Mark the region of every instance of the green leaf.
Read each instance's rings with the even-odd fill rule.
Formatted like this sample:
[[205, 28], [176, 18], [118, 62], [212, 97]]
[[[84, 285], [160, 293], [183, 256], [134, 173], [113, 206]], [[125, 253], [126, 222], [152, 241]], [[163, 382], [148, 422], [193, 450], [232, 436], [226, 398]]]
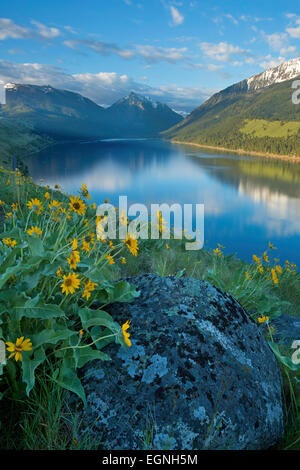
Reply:
[[44, 250], [43, 241], [39, 238], [33, 236], [29, 236], [27, 239], [28, 246], [30, 247], [32, 254], [32, 255], [39, 256], [43, 256], [44, 252]]
[[117, 333], [120, 329], [119, 323], [116, 323], [110, 315], [104, 311], [100, 310], [95, 310], [84, 307], [86, 308], [79, 309], [78, 313], [80, 317], [83, 329], [87, 329], [93, 326], [102, 326], [107, 328], [113, 332], [113, 333]]
[[78, 335], [78, 333], [74, 331], [70, 330], [66, 328], [60, 328], [54, 325], [51, 329], [45, 329], [35, 335], [31, 335], [31, 339], [33, 346], [34, 350], [42, 345], [51, 344], [56, 344], [60, 341], [67, 340], [70, 336], [74, 335]]
[[58, 378], [51, 378], [62, 387], [74, 393], [81, 398], [85, 406], [87, 405], [85, 393], [82, 385], [77, 375], [75, 367], [74, 359], [66, 357], [63, 361]]
[[109, 356], [101, 351], [93, 349], [90, 347], [88, 348], [78, 348], [74, 349], [74, 358], [76, 362], [77, 367], [80, 368], [84, 366], [87, 362], [98, 359], [99, 360], [106, 361], [110, 361], [111, 359]]
[[26, 384], [26, 393], [28, 397], [30, 392], [34, 386], [35, 382], [35, 371], [38, 366], [42, 363], [43, 363], [46, 358], [45, 353], [43, 348], [40, 348], [35, 351], [34, 356], [33, 358], [29, 359], [25, 358], [22, 362], [22, 376], [23, 380]]
[[126, 281], [119, 281], [111, 287], [104, 289], [107, 291], [110, 303], [115, 302], [131, 302], [134, 298], [139, 296], [140, 292], [136, 290], [135, 286]]
[[36, 318], [47, 319], [60, 317], [64, 316], [64, 311], [60, 309], [60, 307], [54, 304], [46, 304], [41, 301], [40, 302], [39, 293], [35, 298], [29, 299], [21, 306], [17, 306], [16, 308], [19, 319], [20, 319], [24, 316], [28, 318]]
[[5, 272], [0, 275], [0, 289], [2, 289], [2, 288], [7, 281], [11, 276], [15, 275], [19, 272], [23, 270], [23, 265], [19, 264], [18, 265], [10, 267], [5, 270]]
[[300, 366], [296, 364], [295, 365], [291, 359], [292, 358], [287, 357], [282, 355], [279, 350], [277, 345], [274, 343], [270, 341], [268, 341], [268, 343], [271, 349], [275, 355], [278, 361], [282, 363], [284, 366], [293, 371], [300, 370]]
[[120, 342], [118, 338], [119, 338], [119, 335], [113, 336], [111, 336], [111, 330], [107, 329], [108, 328], [103, 329], [103, 328], [99, 326], [96, 326], [91, 329], [90, 333], [93, 341], [96, 342], [95, 345], [98, 350], [100, 350], [107, 346], [109, 344], [113, 342]]

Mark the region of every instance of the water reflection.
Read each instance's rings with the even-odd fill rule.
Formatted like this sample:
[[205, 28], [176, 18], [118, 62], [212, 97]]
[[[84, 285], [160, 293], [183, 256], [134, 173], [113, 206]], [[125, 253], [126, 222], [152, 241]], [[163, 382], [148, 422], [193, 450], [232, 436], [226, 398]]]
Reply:
[[120, 194], [127, 195], [129, 204], [136, 202], [147, 204], [164, 202], [169, 203], [205, 203], [205, 237], [208, 247], [215, 247], [218, 241], [227, 247], [227, 252], [235, 252], [244, 259], [249, 259], [253, 252], [259, 253], [265, 249], [268, 239], [279, 246], [282, 258], [290, 258], [300, 264], [299, 242], [300, 238], [300, 165], [287, 161], [242, 156], [203, 151], [198, 148], [173, 144], [158, 140], [127, 140], [84, 144], [65, 144], [50, 148], [28, 158], [27, 162], [31, 176], [36, 182], [42, 177], [52, 188], [58, 182], [67, 193], [75, 193], [84, 181], [97, 204], [107, 197], [116, 205]]

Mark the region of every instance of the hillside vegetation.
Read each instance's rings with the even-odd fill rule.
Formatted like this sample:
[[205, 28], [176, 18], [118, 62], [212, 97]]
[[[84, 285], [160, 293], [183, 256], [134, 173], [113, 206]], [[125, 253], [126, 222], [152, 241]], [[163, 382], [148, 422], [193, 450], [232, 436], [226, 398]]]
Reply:
[[19, 153], [23, 156], [39, 150], [45, 146], [51, 144], [52, 140], [47, 137], [41, 136], [35, 133], [28, 127], [20, 125], [13, 125], [6, 121], [0, 118], [0, 165], [11, 168], [12, 164], [12, 159], [15, 155], [16, 159]]
[[246, 92], [230, 87], [231, 91], [225, 90], [214, 95], [194, 111], [182, 122], [162, 134], [163, 136], [177, 141], [188, 142], [211, 146], [225, 147], [231, 149], [241, 149], [258, 152], [300, 156], [300, 106], [292, 103], [292, 80], [282, 82], [256, 91]]

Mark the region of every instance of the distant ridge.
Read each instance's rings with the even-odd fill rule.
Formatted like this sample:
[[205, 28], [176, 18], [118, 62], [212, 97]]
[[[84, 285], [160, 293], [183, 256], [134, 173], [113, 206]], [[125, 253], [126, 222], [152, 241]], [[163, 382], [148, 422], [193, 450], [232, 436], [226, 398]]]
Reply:
[[43, 86], [24, 84], [9, 83], [5, 85], [6, 104], [1, 107], [0, 115], [3, 119], [27, 125], [36, 132], [45, 134], [56, 139], [65, 140], [70, 139], [134, 137], [147, 137], [158, 136], [160, 132], [176, 124], [182, 120], [182, 116], [172, 110], [168, 106], [132, 92], [129, 96], [122, 99], [107, 108], [101, 107], [91, 100], [77, 93], [65, 90], [56, 89], [49, 85]]

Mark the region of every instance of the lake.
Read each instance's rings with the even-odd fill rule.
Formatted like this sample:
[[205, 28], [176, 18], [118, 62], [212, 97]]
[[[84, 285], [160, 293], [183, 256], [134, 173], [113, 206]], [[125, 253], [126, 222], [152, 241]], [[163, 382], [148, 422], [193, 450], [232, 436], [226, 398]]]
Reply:
[[119, 195], [127, 195], [129, 204], [142, 203], [148, 206], [152, 203], [196, 203], [205, 205], [205, 248], [215, 248], [218, 243], [224, 245], [226, 254], [236, 253], [238, 257], [247, 261], [251, 259], [253, 253], [260, 255], [266, 248], [269, 241], [279, 248], [276, 253], [283, 263], [286, 259], [296, 262], [300, 267], [300, 163], [269, 158], [244, 156], [205, 150], [196, 147], [175, 144], [157, 139], [129, 139], [56, 145], [31, 156], [26, 159], [30, 174], [37, 184], [41, 178], [52, 187], [58, 183], [66, 193], [75, 194], [84, 181], [87, 185], [88, 189], [96, 203], [102, 203], [106, 197], [117, 206]]

